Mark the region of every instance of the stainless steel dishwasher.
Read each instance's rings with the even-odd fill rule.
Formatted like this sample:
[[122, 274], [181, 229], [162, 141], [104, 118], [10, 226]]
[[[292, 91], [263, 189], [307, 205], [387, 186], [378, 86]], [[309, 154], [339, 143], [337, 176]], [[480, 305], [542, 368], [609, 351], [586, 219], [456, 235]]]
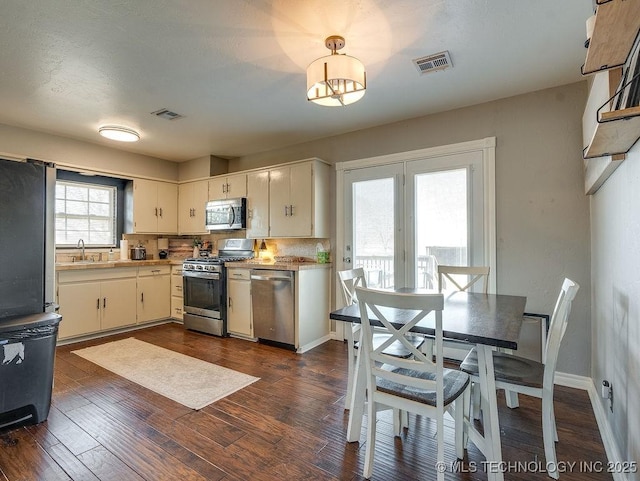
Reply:
[[254, 269], [251, 273], [251, 287], [254, 336], [261, 341], [277, 344], [295, 350], [294, 282], [294, 271]]

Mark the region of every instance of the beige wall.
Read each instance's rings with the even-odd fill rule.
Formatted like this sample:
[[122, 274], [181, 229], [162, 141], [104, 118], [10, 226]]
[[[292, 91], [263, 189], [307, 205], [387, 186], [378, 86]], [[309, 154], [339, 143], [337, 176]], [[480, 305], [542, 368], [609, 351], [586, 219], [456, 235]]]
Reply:
[[491, 136], [496, 136], [497, 272], [498, 291], [507, 294], [522, 294], [528, 296], [527, 310], [536, 313], [551, 313], [564, 277], [571, 277], [583, 287], [574, 304], [570, 323], [559, 360], [559, 371], [582, 375], [590, 375], [590, 261], [589, 202], [583, 191], [581, 120], [587, 93], [586, 81], [471, 107], [359, 131], [298, 145], [275, 151], [242, 157], [230, 161], [230, 171], [261, 167], [315, 156], [332, 163], [480, 139]]
[[[608, 400], [599, 398], [614, 437], [622, 460], [640, 461], [640, 233], [640, 145], [636, 145], [629, 153], [626, 159], [593, 196], [591, 200], [592, 275], [593, 283], [591, 292], [593, 325], [592, 334], [593, 363], [591, 375], [598, 390], [603, 380], [608, 380], [613, 388], [613, 413], [609, 408]], [[628, 480], [640, 480], [640, 473], [628, 475]]]
[[20, 158], [25, 157], [52, 162], [80, 169], [92, 170], [121, 176], [146, 177], [159, 180], [178, 181], [178, 164], [148, 156], [130, 153], [90, 143], [20, 128], [0, 124], [0, 155], [4, 154]]

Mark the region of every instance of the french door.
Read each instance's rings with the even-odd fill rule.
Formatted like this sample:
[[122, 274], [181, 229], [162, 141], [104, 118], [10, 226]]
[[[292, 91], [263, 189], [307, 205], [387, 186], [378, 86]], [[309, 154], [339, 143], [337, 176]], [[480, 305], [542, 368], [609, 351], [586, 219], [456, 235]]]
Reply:
[[412, 287], [437, 289], [436, 269], [438, 264], [457, 265], [488, 265], [489, 261], [485, 253], [485, 234], [483, 168], [483, 150], [412, 159], [368, 167], [345, 169], [343, 174], [344, 226], [343, 268], [364, 267], [368, 287], [380, 288]]

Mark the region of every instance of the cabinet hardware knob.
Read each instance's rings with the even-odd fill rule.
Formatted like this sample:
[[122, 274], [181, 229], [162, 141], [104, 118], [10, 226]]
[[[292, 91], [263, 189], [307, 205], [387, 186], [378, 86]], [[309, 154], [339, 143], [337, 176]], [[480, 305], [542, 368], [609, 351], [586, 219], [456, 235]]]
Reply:
[[106, 308], [106, 297], [104, 297], [103, 300], [103, 308]]

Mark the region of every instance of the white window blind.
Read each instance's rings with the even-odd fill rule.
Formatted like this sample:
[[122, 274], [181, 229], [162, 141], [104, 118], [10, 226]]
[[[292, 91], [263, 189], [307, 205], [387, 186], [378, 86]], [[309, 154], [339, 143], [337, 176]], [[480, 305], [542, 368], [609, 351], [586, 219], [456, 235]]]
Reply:
[[86, 246], [103, 247], [116, 247], [116, 187], [57, 180], [56, 185], [56, 245], [60, 247], [71, 246], [75, 247], [81, 238]]

